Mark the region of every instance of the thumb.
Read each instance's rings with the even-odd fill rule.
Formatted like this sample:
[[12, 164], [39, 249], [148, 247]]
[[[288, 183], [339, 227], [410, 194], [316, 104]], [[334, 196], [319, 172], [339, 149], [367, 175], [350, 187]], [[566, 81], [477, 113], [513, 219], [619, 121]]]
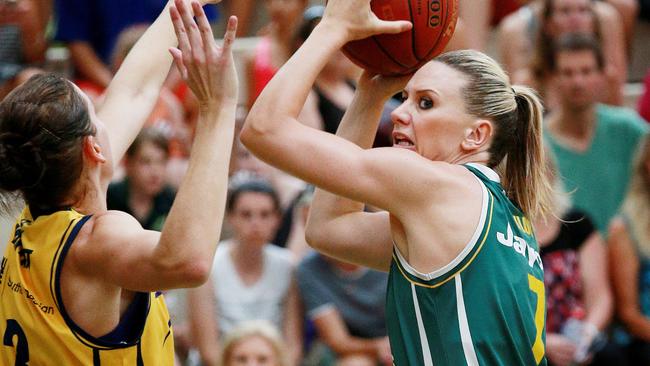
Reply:
[[395, 34], [401, 33], [410, 30], [412, 27], [412, 22], [403, 20], [398, 21], [394, 21], [378, 20], [377, 29], [380, 30], [380, 33]]

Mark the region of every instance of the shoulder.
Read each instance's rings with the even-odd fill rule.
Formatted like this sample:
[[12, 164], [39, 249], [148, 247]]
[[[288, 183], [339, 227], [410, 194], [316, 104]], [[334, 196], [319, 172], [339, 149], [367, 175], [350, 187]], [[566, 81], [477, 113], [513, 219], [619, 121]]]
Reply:
[[597, 111], [599, 122], [605, 123], [609, 126], [613, 126], [617, 128], [623, 128], [633, 130], [641, 134], [646, 133], [648, 129], [647, 125], [634, 109], [627, 108], [602, 104], [598, 104]]
[[107, 211], [104, 213], [95, 215], [81, 228], [71, 251], [72, 259], [83, 267], [90, 266], [97, 263], [101, 263], [114, 255], [116, 255], [124, 248], [123, 245], [128, 243], [128, 237], [137, 231], [145, 231], [135, 218], [128, 214], [120, 211]]
[[297, 264], [297, 270], [300, 274], [312, 272], [317, 268], [319, 268], [323, 265], [323, 261], [320, 254], [315, 251], [311, 251]]
[[292, 269], [293, 266], [293, 258], [292, 253], [289, 249], [279, 247], [273, 244], [266, 244], [264, 248], [265, 253], [272, 262], [282, 265], [285, 265]]
[[628, 229], [626, 224], [625, 221], [622, 216], [618, 216], [614, 218], [613, 218], [610, 223], [608, 229], [608, 236], [611, 238], [615, 237], [619, 237], [622, 235], [627, 235], [627, 231]]

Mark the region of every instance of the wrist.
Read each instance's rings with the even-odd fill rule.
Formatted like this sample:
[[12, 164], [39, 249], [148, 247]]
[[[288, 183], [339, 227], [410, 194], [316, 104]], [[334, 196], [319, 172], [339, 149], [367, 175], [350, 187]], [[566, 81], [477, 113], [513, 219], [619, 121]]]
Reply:
[[339, 49], [345, 45], [349, 41], [348, 38], [349, 36], [347, 31], [344, 27], [339, 24], [337, 24], [333, 21], [330, 21], [325, 18], [323, 18], [314, 29], [313, 33], [323, 33], [325, 39], [327, 39], [334, 43]]

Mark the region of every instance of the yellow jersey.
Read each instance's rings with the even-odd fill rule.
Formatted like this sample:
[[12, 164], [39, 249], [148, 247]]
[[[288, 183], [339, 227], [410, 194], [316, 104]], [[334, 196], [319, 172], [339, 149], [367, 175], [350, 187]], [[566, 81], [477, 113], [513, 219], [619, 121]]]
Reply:
[[25, 208], [16, 223], [13, 237], [8, 244], [0, 265], [0, 336], [4, 342], [0, 349], [0, 365], [172, 365], [174, 348], [170, 317], [161, 293], [137, 293], [132, 303], [123, 315], [117, 328], [107, 335], [97, 338], [86, 333], [70, 318], [63, 304], [59, 282], [64, 261], [78, 232], [89, 218], [71, 209], [32, 218], [29, 208]]

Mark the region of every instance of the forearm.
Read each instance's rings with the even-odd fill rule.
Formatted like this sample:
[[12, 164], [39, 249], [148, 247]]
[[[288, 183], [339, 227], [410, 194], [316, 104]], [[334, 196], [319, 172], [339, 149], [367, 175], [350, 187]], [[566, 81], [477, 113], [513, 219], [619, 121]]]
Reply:
[[627, 331], [633, 335], [633, 336], [642, 340], [645, 342], [650, 342], [650, 319], [637, 310], [621, 316], [621, 321], [625, 324]]
[[[158, 257], [173, 264], [197, 266], [198, 283], [204, 282], [211, 266], [222, 224], [226, 197], [230, 153], [234, 137], [236, 103], [232, 101], [201, 112], [197, 126], [197, 131], [190, 157], [189, 166], [162, 232], [159, 248]], [[207, 122], [211, 119], [218, 119], [218, 123]]]
[[202, 363], [207, 366], [214, 366], [218, 365], [219, 348], [217, 322], [216, 317], [215, 306], [213, 302], [214, 296], [214, 289], [211, 283], [209, 282], [197, 288], [188, 290], [187, 300], [188, 314], [190, 322], [190, 329], [193, 337], [192, 341], [194, 345], [199, 351]]
[[99, 58], [88, 43], [79, 41], [70, 43], [69, 46], [72, 60], [79, 74], [84, 78], [102, 87], [108, 86], [112, 78], [112, 74], [107, 67]]
[[375, 357], [377, 353], [377, 339], [367, 339], [350, 336], [348, 336], [341, 339], [331, 340], [325, 340], [324, 342], [339, 356], [344, 356], [352, 354], [366, 354]]
[[584, 320], [595, 326], [600, 330], [604, 330], [609, 324], [611, 319], [613, 308], [613, 301], [610, 291], [603, 291], [590, 303], [586, 303], [586, 310], [587, 316]]

